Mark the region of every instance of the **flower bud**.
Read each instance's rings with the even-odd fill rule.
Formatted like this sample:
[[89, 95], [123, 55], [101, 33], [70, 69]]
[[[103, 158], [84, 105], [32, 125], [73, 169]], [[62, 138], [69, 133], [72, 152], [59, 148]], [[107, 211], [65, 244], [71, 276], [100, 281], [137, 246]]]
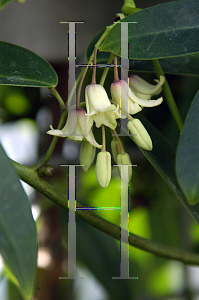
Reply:
[[39, 177], [41, 177], [45, 178], [50, 177], [52, 176], [54, 172], [54, 167], [53, 169], [52, 165], [48, 164], [44, 166], [43, 166], [38, 169], [38, 173]]
[[128, 15], [132, 14], [141, 10], [140, 8], [136, 8], [135, 4], [133, 0], [124, 0], [124, 6], [123, 4], [122, 10], [123, 14]]
[[[119, 142], [117, 139], [113, 139], [111, 142], [111, 148], [113, 157], [115, 162], [117, 163], [117, 158], [118, 154], [121, 154], [121, 150]], [[125, 148], [123, 143], [121, 139], [120, 142], [121, 142], [124, 152], [125, 150]]]
[[[122, 180], [126, 183], [127, 183], [131, 180], [132, 174], [132, 166], [130, 158], [130, 156], [126, 153], [122, 154], [120, 154], [117, 156], [117, 160], [119, 175]], [[120, 165], [122, 166], [119, 166]]]
[[83, 140], [82, 145], [81, 143], [80, 156], [80, 164], [83, 165], [82, 167], [85, 172], [87, 171], [93, 162], [93, 161], [95, 157], [96, 151], [96, 147], [95, 147], [88, 142], [89, 141]]
[[150, 151], [151, 151], [153, 147], [151, 138], [150, 137], [147, 131], [139, 119], [134, 119], [132, 120], [127, 123], [128, 128], [133, 136], [133, 139], [137, 145], [143, 149]]
[[102, 188], [106, 188], [108, 186], [111, 179], [111, 157], [110, 153], [105, 151], [102, 151], [98, 153], [97, 158], [95, 170], [96, 179], [98, 183]]

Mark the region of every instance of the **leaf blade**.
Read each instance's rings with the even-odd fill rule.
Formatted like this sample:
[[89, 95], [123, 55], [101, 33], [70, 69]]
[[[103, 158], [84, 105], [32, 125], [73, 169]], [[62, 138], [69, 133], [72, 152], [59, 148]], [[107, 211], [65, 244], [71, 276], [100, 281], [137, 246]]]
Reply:
[[1, 192], [0, 211], [0, 251], [7, 267], [10, 273], [11, 272], [15, 279], [15, 283], [19, 289], [24, 299], [31, 299], [33, 292], [36, 272], [37, 256], [36, 229], [35, 223], [32, 216], [29, 201], [22, 187], [14, 168], [5, 153], [1, 145], [0, 146], [0, 163], [1, 167], [0, 174], [0, 188]]
[[0, 85], [24, 86], [31, 87], [55, 87], [58, 82], [57, 74], [49, 63], [39, 56], [33, 52], [25, 48], [6, 42], [0, 41]]
[[138, 22], [133, 24], [129, 24], [129, 40], [122, 36], [122, 40], [120, 42], [121, 28], [120, 22], [113, 27], [100, 47], [100, 51], [112, 52], [121, 57], [121, 52], [120, 47], [121, 43], [129, 43], [129, 59], [158, 59], [168, 57], [172, 57], [199, 52], [199, 25], [198, 21], [199, 7], [199, 0], [183, 0], [181, 1], [176, 1], [160, 4], [143, 10], [129, 16], [120, 21], [123, 22]]
[[177, 177], [180, 185], [184, 193], [187, 198], [187, 200], [190, 204], [194, 205], [199, 202], [199, 151], [198, 153], [199, 145], [199, 122], [198, 124], [199, 116], [199, 91], [198, 91], [192, 103], [186, 118], [180, 140], [178, 145], [176, 163], [176, 167]]
[[168, 142], [158, 130], [146, 119], [139, 113], [135, 115], [138, 117], [145, 127], [149, 133], [153, 142], [153, 151], [147, 151], [140, 148], [140, 149], [149, 161], [169, 186], [183, 205], [198, 224], [199, 224], [199, 203], [194, 206], [194, 207], [188, 203], [186, 198], [180, 187], [176, 176], [175, 169], [175, 153], [173, 149]]

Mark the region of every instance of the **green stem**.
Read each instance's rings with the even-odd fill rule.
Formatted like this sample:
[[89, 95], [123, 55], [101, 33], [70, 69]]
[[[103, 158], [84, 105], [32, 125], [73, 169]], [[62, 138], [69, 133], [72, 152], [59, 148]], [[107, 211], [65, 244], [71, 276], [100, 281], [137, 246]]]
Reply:
[[55, 96], [59, 103], [62, 111], [66, 110], [66, 108], [65, 104], [63, 100], [55, 88], [49, 88], [50, 92]]
[[169, 108], [174, 119], [181, 134], [183, 127], [183, 123], [179, 112], [173, 96], [170, 88], [163, 71], [160, 65], [158, 60], [154, 59], [156, 60], [151, 60], [156, 73], [158, 77], [161, 75], [165, 77], [165, 82], [163, 86], [163, 92], [166, 98]]
[[119, 80], [118, 74], [117, 61], [117, 57], [118, 56], [114, 55], [114, 82], [118, 82]]
[[97, 49], [95, 46], [94, 51], [94, 56], [93, 65], [92, 80], [92, 84], [96, 84], [96, 65], [97, 53]]
[[[178, 260], [186, 264], [199, 265], [199, 255], [180, 249], [166, 246], [162, 244], [149, 240], [140, 237], [129, 232], [129, 244], [135, 247], [140, 249], [168, 259]], [[56, 204], [68, 211], [68, 197], [57, 190], [51, 185], [46, 181], [38, 176], [37, 172], [28, 167], [23, 166], [15, 162], [12, 162], [21, 180], [27, 183], [49, 199]], [[87, 223], [94, 227], [120, 241], [120, 227], [113, 224], [107, 221], [88, 210], [77, 210], [76, 215]], [[82, 207], [84, 206], [76, 201], [76, 207]]]
[[123, 148], [122, 144], [117, 134], [116, 130], [112, 130], [112, 132], [113, 132], [115, 136], [118, 141], [120, 148], [121, 154], [125, 154], [125, 152]]
[[66, 102], [67, 104], [68, 102], [68, 107], [69, 109], [72, 99], [73, 95], [76, 89], [76, 85], [77, 87], [79, 83], [81, 78], [84, 76], [84, 69], [82, 69], [76, 80], [76, 84], [74, 84], [70, 94]]
[[[109, 70], [111, 68], [109, 67], [105, 67], [105, 68], [102, 75], [100, 82], [100, 86], [101, 84], [103, 86]], [[114, 55], [115, 54], [111, 53], [107, 62], [107, 65], [111, 64], [113, 59]]]
[[105, 127], [103, 123], [102, 125], [102, 147], [101, 151], [106, 151], [106, 142], [105, 131]]

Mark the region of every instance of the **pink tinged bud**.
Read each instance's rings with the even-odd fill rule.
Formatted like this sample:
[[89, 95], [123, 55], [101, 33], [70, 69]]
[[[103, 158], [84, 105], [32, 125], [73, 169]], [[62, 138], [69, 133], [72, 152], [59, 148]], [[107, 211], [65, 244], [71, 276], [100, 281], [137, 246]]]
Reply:
[[124, 154], [119, 154], [117, 157], [117, 161], [119, 174], [120, 178], [126, 183], [129, 183], [130, 179], [131, 181], [132, 173], [132, 166], [130, 156], [126, 153], [122, 153]]
[[95, 157], [96, 152], [96, 148], [88, 142], [85, 140], [84, 139], [81, 145], [80, 154], [80, 164], [83, 165], [82, 167], [85, 172], [89, 169], [93, 162]]
[[105, 151], [102, 151], [98, 153], [97, 158], [95, 169], [95, 171], [96, 179], [98, 183], [102, 188], [106, 188], [108, 186], [111, 179], [111, 157], [110, 153]]
[[151, 151], [153, 147], [151, 138], [150, 137], [147, 131], [139, 119], [134, 119], [130, 121], [129, 120], [128, 125], [127, 123], [128, 128], [133, 136], [132, 137], [136, 144], [143, 149], [150, 151]]

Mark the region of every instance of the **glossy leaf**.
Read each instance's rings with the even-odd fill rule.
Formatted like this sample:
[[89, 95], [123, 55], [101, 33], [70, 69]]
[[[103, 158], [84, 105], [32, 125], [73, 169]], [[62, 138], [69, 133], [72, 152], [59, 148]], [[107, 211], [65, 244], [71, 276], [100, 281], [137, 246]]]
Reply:
[[173, 149], [168, 142], [158, 130], [147, 120], [140, 114], [136, 114], [136, 118], [138, 117], [148, 131], [153, 142], [153, 151], [148, 151], [140, 149], [154, 167], [170, 187], [184, 206], [199, 225], [199, 204], [193, 206], [188, 203], [178, 183], [175, 171], [175, 153]]
[[[169, 58], [159, 59], [159, 62], [165, 74], [166, 73], [176, 74], [181, 74], [198, 75], [199, 65], [199, 53], [194, 54], [186, 55], [185, 55], [177, 57], [173, 57]], [[130, 59], [129, 62], [129, 68], [130, 70], [139, 71], [145, 71], [154, 72], [154, 69], [150, 60], [134, 60]], [[88, 64], [88, 62], [90, 57], [94, 49], [94, 47], [97, 42], [101, 36], [103, 34], [104, 30], [102, 30], [92, 38], [88, 45], [86, 52], [86, 60]], [[106, 65], [110, 54], [110, 52], [98, 52], [97, 59], [98, 66], [99, 64]]]
[[29, 201], [22, 187], [18, 177], [9, 159], [6, 155], [1, 145], [0, 146], [0, 191], [1, 195], [0, 206], [0, 252], [2, 256], [8, 273], [19, 289], [24, 299], [27, 300], [33, 296], [37, 261], [37, 248], [36, 227], [32, 215]]
[[187, 115], [182, 134], [179, 143], [177, 153], [176, 167], [178, 179], [183, 191], [186, 196], [189, 203], [193, 205], [199, 202], [199, 121], [198, 123], [199, 117], [199, 90], [193, 101], [190, 109]]
[[0, 84], [3, 85], [21, 86], [38, 87], [55, 87], [58, 82], [57, 74], [50, 64], [42, 58], [36, 54], [29, 50], [13, 44], [1, 41], [0, 42]]
[[182, 1], [174, 1], [167, 3], [160, 4], [155, 6], [144, 9], [125, 18], [121, 22], [138, 22], [127, 25], [129, 29], [128, 34], [129, 39], [127, 39], [125, 34], [121, 35], [121, 26], [120, 22], [114, 26], [100, 47], [100, 51], [112, 52], [121, 57], [121, 43], [128, 43], [129, 47], [129, 59], [156, 59], [168, 57], [172, 57], [199, 52], [199, 17], [198, 19], [199, 11], [199, 0], [184, 0]]

